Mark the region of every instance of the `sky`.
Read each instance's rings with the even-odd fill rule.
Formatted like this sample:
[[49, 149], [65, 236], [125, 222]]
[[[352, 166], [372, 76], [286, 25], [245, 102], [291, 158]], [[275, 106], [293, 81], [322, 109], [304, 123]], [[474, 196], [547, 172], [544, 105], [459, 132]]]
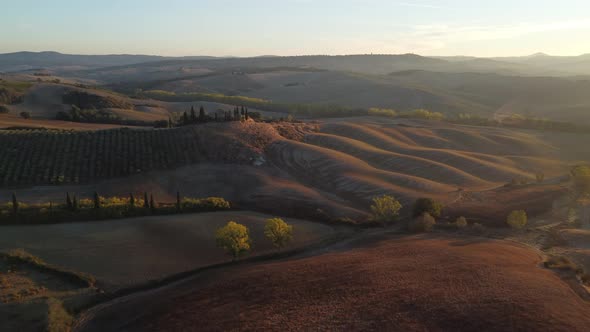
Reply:
[[167, 0], [163, 1], [153, 0], [0, 0], [0, 53], [23, 51], [53, 51], [76, 54], [147, 54], [171, 56], [203, 55], [230, 56], [338, 54], [389, 54], [412, 53], [424, 55], [515, 56], [542, 52], [553, 55], [575, 55], [590, 53], [590, 1], [586, 0], [400, 0]]

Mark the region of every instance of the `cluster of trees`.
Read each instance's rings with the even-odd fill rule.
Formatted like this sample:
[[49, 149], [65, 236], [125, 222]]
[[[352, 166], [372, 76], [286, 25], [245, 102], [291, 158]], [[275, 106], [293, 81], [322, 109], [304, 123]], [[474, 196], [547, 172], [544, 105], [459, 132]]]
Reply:
[[[181, 118], [176, 122], [180, 126], [189, 125], [210, 122], [208, 121], [213, 121], [217, 122], [222, 121], [226, 122], [231, 121], [242, 121], [250, 119], [250, 114], [248, 108], [242, 105], [243, 106], [235, 106], [234, 111], [223, 111], [222, 117], [219, 112], [215, 112], [212, 116], [207, 114], [203, 106], [200, 106], [198, 116], [193, 106], [192, 105], [190, 111], [183, 111]], [[172, 128], [172, 120], [169, 120], [171, 124], [170, 125]], [[255, 114], [259, 117], [259, 112]]]
[[65, 200], [56, 204], [52, 202], [30, 205], [19, 202], [14, 192], [11, 201], [0, 206], [0, 223], [14, 224], [19, 223], [55, 223], [59, 222], [92, 220], [113, 219], [141, 216], [167, 214], [203, 212], [228, 210], [232, 207], [229, 202], [219, 197], [195, 198], [181, 198], [179, 192], [175, 203], [165, 203], [157, 202], [152, 194], [145, 193], [137, 197], [132, 193], [125, 197], [104, 197], [95, 192], [92, 198], [78, 199], [77, 195], [67, 192], [65, 196]]
[[[421, 232], [430, 231], [436, 224], [436, 219], [441, 217], [444, 205], [431, 198], [418, 198], [412, 206], [411, 219], [407, 225], [410, 230], [414, 232]], [[403, 207], [401, 203], [392, 196], [384, 195], [373, 198], [370, 208], [371, 212], [371, 220], [382, 225], [388, 225], [396, 222]], [[526, 212], [522, 210], [510, 212], [506, 220], [507, 225], [515, 229], [520, 229], [525, 227], [527, 223], [527, 216]], [[466, 218], [462, 216], [450, 223], [446, 225], [458, 229], [467, 227], [468, 223]], [[476, 223], [474, 227], [483, 227]]]
[[[252, 242], [249, 230], [246, 226], [230, 220], [226, 225], [218, 229], [215, 236], [217, 246], [223, 249], [235, 260], [252, 249]], [[279, 218], [271, 218], [266, 221], [264, 232], [265, 237], [270, 241], [277, 250], [284, 248], [293, 238], [293, 226], [288, 224], [283, 220]]]
[[202, 157], [195, 138], [197, 134], [196, 129], [189, 127], [167, 130], [139, 129], [117, 129], [88, 132], [82, 131], [38, 130], [0, 130], [0, 185], [48, 184], [81, 183], [112, 177], [125, 176], [156, 169], [168, 169], [198, 162]]
[[152, 126], [158, 128], [168, 128], [172, 127], [171, 120], [167, 120], [147, 121], [126, 119], [106, 109], [98, 109], [94, 108], [86, 109], [82, 109], [75, 104], [71, 106], [70, 111], [59, 111], [55, 117], [56, 120], [76, 122], [87, 123], [114, 124], [129, 126]]

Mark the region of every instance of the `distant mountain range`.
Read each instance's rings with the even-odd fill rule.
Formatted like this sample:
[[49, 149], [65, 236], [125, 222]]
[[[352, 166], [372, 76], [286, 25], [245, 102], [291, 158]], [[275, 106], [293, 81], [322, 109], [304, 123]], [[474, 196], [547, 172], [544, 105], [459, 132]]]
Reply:
[[520, 57], [507, 57], [483, 58], [463, 56], [441, 57], [426, 57], [413, 54], [391, 55], [307, 56], [291, 56], [285, 57], [268, 55], [250, 58], [197, 56], [179, 57], [168, 57], [148, 55], [81, 55], [63, 54], [56, 52], [19, 52], [15, 53], [0, 54], [0, 72], [12, 72], [41, 69], [63, 71], [158, 63], [162, 65], [183, 65], [202, 66], [210, 68], [243, 68], [302, 67], [373, 74], [387, 74], [398, 71], [413, 70], [423, 70], [452, 73], [472, 72], [522, 76], [567, 76], [590, 75], [590, 54], [575, 56], [551, 56], [541, 53]]

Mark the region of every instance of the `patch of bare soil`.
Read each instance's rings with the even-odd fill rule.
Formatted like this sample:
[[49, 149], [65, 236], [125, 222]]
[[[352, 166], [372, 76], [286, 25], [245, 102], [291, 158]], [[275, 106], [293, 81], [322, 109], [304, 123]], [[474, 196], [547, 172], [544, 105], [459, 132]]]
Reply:
[[590, 324], [590, 306], [575, 294], [570, 287], [555, 274], [540, 267], [541, 257], [536, 251], [510, 242], [477, 238], [464, 238], [441, 236], [412, 236], [383, 240], [376, 243], [358, 244], [351, 249], [298, 259], [229, 268], [202, 274], [182, 282], [155, 290], [134, 295], [96, 308], [84, 315], [77, 325], [77, 331], [128, 330], [133, 331], [184, 330], [198, 329], [205, 331], [230, 330], [271, 330], [290, 331], [313, 330], [362, 330], [419, 331], [430, 330], [473, 331], [477, 330], [496, 331], [514, 330], [527, 331], [585, 331]]

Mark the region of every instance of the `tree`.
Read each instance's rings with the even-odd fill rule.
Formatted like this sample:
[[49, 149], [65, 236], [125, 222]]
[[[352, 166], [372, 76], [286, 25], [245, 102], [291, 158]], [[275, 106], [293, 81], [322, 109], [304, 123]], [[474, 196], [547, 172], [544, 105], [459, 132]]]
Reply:
[[436, 223], [435, 218], [431, 216], [428, 212], [423, 212], [420, 216], [416, 217], [411, 221], [409, 225], [410, 231], [415, 232], [427, 232], [431, 230]]
[[193, 123], [197, 122], [197, 118], [196, 113], [193, 106], [191, 106], [190, 115], [190, 119], [191, 123]]
[[461, 216], [462, 217], [457, 218], [454, 224], [455, 224], [455, 227], [459, 228], [463, 228], [467, 226], [467, 221], [465, 217]]
[[245, 119], [248, 120], [249, 119], [248, 108], [246, 108], [245, 111]]
[[433, 217], [436, 218], [440, 217], [443, 206], [442, 204], [430, 198], [418, 198], [414, 204], [413, 211], [413, 217], [417, 217], [422, 215], [425, 211]]
[[19, 115], [24, 119], [30, 119], [31, 117], [31, 116], [30, 112], [26, 111], [22, 111], [24, 112], [20, 112]]
[[292, 240], [293, 226], [289, 225], [283, 220], [279, 218], [272, 218], [267, 220], [264, 231], [265, 236], [271, 241], [276, 248], [280, 250], [285, 246]]
[[511, 227], [515, 229], [522, 229], [527, 223], [527, 215], [525, 211], [523, 210], [515, 210], [510, 213], [507, 218], [507, 224]]
[[181, 201], [180, 194], [181, 193], [177, 192], [176, 199], [176, 208], [177, 212], [180, 212], [181, 210]]
[[148, 198], [147, 192], [144, 192], [144, 203], [143, 207], [147, 209], [151, 208], [150, 207], [150, 204]]
[[188, 115], [186, 111], [184, 111], [183, 114], [183, 124], [189, 124], [189, 120]]
[[12, 196], [12, 203], [13, 213], [16, 214], [18, 213], [19, 207], [19, 203], [17, 199], [16, 195], [13, 191]]
[[236, 260], [240, 256], [251, 250], [251, 242], [248, 228], [245, 226], [237, 223], [233, 221], [229, 221], [224, 227], [217, 229], [215, 237], [217, 246], [223, 249], [232, 256], [232, 260]]
[[77, 211], [79, 206], [78, 201], [76, 195], [74, 195], [72, 201], [72, 209], [73, 211]]
[[396, 221], [402, 206], [394, 197], [386, 195], [381, 196], [372, 198], [373, 203], [370, 207], [372, 214], [371, 219], [382, 224], [386, 224], [391, 223]]
[[169, 117], [168, 120], [168, 128], [173, 128], [174, 126], [173, 127], [173, 122], [171, 117]]
[[155, 213], [156, 211], [156, 206], [154, 201], [153, 194], [150, 194], [150, 208], [152, 213]]
[[199, 121], [202, 122], [206, 122], [206, 117], [205, 110], [203, 106], [200, 106], [199, 113]]
[[134, 193], [130, 193], [129, 203], [131, 208], [134, 208], [135, 206], [135, 198], [133, 194]]
[[100, 209], [101, 207], [100, 197], [96, 191], [94, 193], [94, 208], [96, 209]]
[[580, 165], [572, 168], [571, 172], [571, 177], [573, 181], [575, 188], [579, 195], [586, 195], [590, 194], [590, 166], [584, 165]]
[[69, 192], [67, 192], [66, 195], [66, 208], [69, 210], [73, 210], [73, 206], [71, 198], [69, 194]]

